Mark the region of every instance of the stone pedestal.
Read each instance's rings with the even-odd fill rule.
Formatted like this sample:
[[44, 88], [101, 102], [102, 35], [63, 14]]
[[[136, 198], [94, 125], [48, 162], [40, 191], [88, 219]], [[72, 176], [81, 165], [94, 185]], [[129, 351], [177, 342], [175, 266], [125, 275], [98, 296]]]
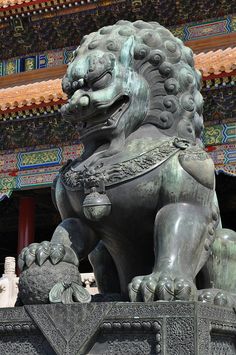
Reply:
[[236, 316], [234, 310], [195, 302], [141, 303], [105, 302], [107, 303], [99, 303], [64, 305], [38, 305], [4, 309], [0, 309], [0, 354], [21, 355], [25, 354], [38, 355], [83, 355], [87, 354], [94, 355], [148, 355], [154, 354], [171, 355], [224, 355], [236, 355]]

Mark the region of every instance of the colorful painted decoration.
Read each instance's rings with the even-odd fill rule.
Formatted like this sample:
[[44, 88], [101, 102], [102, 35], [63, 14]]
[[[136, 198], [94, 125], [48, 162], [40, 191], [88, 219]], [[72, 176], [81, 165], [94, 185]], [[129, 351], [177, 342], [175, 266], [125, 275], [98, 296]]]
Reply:
[[62, 157], [62, 149], [60, 148], [56, 148], [54, 149], [42, 150], [30, 152], [27, 152], [19, 153], [17, 157], [18, 161], [18, 168], [19, 170], [23, 170], [32, 168], [36, 168], [50, 166], [58, 165], [61, 163]]
[[226, 34], [232, 32], [231, 20], [232, 21], [236, 21], [230, 18], [232, 17], [227, 17], [227, 18], [219, 20], [204, 22], [199, 24], [189, 25], [185, 25], [184, 27], [183, 34], [184, 32], [183, 39], [184, 41], [201, 39], [219, 35]]
[[63, 49], [54, 50], [43, 53], [12, 59], [4, 60], [0, 61], [0, 76], [4, 76], [32, 70], [36, 69], [40, 69], [53, 67], [58, 66], [69, 63], [73, 55], [73, 50], [74, 52], [75, 47], [71, 47]]
[[82, 144], [78, 144], [74, 145], [70, 145], [62, 147], [41, 149], [28, 151], [16, 152], [9, 154], [0, 154], [0, 201], [5, 197], [10, 197], [12, 191], [16, 189], [45, 186], [50, 186], [62, 166], [70, 159], [74, 159], [78, 157], [82, 154], [83, 150]]
[[232, 143], [236, 142], [236, 123], [226, 123], [224, 124], [219, 124], [205, 127], [203, 138], [204, 144], [207, 146], [216, 145], [221, 144]]

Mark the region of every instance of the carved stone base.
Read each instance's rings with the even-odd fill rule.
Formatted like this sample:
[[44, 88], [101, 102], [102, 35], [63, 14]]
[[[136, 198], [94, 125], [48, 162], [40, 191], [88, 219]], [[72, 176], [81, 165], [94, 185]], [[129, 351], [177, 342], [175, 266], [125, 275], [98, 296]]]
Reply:
[[25, 354], [38, 355], [86, 355], [109, 355], [152, 355], [156, 354], [167, 355], [236, 355], [236, 314], [232, 309], [219, 307], [195, 302], [177, 302], [141, 303], [103, 302], [97, 303], [65, 305], [60, 304], [50, 305], [34, 305], [0, 310], [0, 355], [21, 355]]

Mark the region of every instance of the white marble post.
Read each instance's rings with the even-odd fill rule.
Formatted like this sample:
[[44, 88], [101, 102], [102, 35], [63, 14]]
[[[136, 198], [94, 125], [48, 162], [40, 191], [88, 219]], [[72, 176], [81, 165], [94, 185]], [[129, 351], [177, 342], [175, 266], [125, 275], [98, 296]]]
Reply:
[[14, 307], [16, 300], [18, 292], [18, 277], [16, 276], [15, 269], [15, 258], [13, 257], [6, 257], [5, 260], [4, 269], [4, 273], [0, 279], [0, 307]]
[[98, 290], [95, 281], [94, 273], [81, 273], [81, 279], [85, 286], [85, 287], [90, 294], [93, 295], [98, 293]]

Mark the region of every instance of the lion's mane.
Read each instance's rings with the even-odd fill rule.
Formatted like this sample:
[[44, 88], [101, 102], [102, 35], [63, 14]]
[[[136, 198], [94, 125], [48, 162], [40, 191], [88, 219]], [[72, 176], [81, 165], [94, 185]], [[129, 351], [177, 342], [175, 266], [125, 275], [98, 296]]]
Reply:
[[201, 73], [194, 68], [193, 53], [191, 49], [185, 46], [181, 40], [173, 36], [170, 31], [163, 27], [158, 22], [145, 22], [140, 20], [132, 23], [131, 22], [122, 20], [111, 26], [107, 26], [84, 37], [81, 42], [81, 46], [75, 52], [75, 56], [79, 55], [85, 51], [97, 49], [112, 52], [118, 59], [123, 45], [129, 36], [133, 36], [134, 40], [133, 57], [133, 69], [148, 82], [150, 89], [149, 109], [144, 123], [149, 123], [153, 124], [166, 134], [170, 136], [177, 133], [181, 137], [193, 140], [200, 135], [203, 128], [202, 114], [203, 104], [203, 100], [200, 91]]

